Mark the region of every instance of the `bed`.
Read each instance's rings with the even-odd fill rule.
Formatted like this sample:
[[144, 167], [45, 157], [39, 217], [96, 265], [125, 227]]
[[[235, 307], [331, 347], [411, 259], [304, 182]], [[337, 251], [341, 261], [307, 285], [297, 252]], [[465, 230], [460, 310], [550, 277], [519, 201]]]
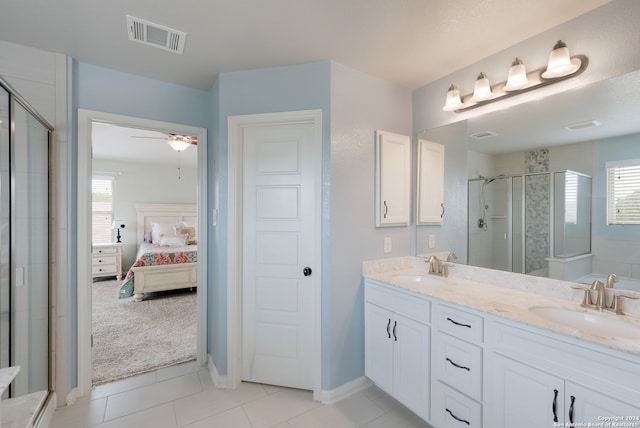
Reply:
[[[160, 242], [147, 242], [152, 234], [159, 230], [166, 229], [184, 231], [183, 227], [191, 227], [196, 231], [190, 238], [197, 242], [197, 206], [193, 204], [135, 204], [137, 215], [137, 227], [136, 236], [138, 244], [138, 250], [136, 260], [128, 272], [120, 289], [120, 298], [134, 297], [134, 301], [138, 302], [144, 300], [144, 293], [197, 287], [197, 243], [173, 242], [175, 237], [185, 235], [175, 235], [163, 234]], [[158, 245], [159, 243], [172, 245]]]

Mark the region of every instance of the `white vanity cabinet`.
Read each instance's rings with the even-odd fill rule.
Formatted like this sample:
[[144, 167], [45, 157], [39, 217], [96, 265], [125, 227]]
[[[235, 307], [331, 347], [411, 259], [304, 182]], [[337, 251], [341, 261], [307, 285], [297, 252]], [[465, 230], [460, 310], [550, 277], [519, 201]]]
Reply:
[[539, 428], [565, 426], [605, 426], [615, 418], [620, 422], [635, 423], [627, 426], [640, 426], [640, 407], [630, 403], [640, 403], [640, 362], [632, 356], [577, 343], [568, 343], [554, 335], [535, 332], [523, 326], [513, 325], [497, 322], [492, 325], [491, 342], [492, 353], [488, 362], [487, 393], [493, 398], [488, 404], [486, 426], [503, 427]]
[[410, 219], [411, 193], [411, 150], [410, 137], [383, 131], [376, 131], [376, 227], [391, 226], [408, 226]]
[[424, 419], [429, 421], [430, 405], [430, 301], [423, 298], [365, 280], [365, 374], [379, 387]]
[[433, 388], [432, 417], [434, 426], [438, 428], [448, 428], [465, 427], [478, 428], [482, 427], [482, 401], [484, 320], [482, 316], [457, 307], [438, 303], [434, 305], [432, 325], [434, 329], [432, 360]]

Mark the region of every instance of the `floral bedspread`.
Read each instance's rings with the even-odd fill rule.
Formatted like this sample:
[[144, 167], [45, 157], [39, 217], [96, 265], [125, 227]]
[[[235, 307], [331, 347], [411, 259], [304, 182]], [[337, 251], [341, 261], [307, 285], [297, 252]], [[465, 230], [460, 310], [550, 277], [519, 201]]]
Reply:
[[[177, 249], [169, 248], [156, 248], [148, 252], [143, 252], [132, 266], [132, 268], [136, 267], [165, 265], [189, 263], [193, 263], [197, 262], [197, 252], [196, 245]], [[121, 299], [133, 296], [134, 292], [134, 271], [130, 268], [120, 288], [119, 298]]]

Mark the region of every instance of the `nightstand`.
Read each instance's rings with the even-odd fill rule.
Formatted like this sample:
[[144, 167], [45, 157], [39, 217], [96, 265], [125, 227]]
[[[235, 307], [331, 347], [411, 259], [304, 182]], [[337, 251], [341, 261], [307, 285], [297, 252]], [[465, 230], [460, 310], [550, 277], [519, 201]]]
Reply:
[[121, 260], [123, 243], [107, 243], [105, 244], [94, 244], [92, 247], [92, 278], [115, 276], [118, 280], [122, 280], [122, 262]]

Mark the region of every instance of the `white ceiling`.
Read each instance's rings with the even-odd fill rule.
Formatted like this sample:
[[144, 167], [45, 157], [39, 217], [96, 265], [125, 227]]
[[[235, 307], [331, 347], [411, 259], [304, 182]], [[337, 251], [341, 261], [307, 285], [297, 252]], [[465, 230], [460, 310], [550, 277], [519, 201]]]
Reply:
[[161, 132], [149, 130], [132, 128], [94, 121], [92, 125], [92, 158], [121, 162], [142, 162], [146, 164], [178, 166], [196, 168], [197, 162], [197, 147], [191, 147], [181, 152], [174, 151], [166, 142], [167, 135]]
[[[204, 90], [209, 90], [219, 72], [234, 71], [332, 60], [357, 70], [392, 81], [412, 89], [419, 87], [606, 3], [611, 0], [263, 0], [183, 0], [179, 1], [155, 0], [77, 0], [53, 1], [31, 0], [2, 0], [0, 7], [0, 39], [71, 56], [79, 61]], [[129, 41], [126, 29], [126, 14], [188, 33], [184, 53], [180, 55]]]
[[[486, 131], [492, 132], [498, 135], [479, 140], [469, 138], [468, 145], [471, 150], [491, 154], [504, 153], [587, 141], [640, 132], [640, 121], [637, 116], [640, 111], [640, 70], [618, 77], [599, 82], [571, 91], [565, 92], [540, 100], [479, 116], [468, 120], [468, 135]], [[565, 126], [596, 119], [599, 126], [570, 131]]]

